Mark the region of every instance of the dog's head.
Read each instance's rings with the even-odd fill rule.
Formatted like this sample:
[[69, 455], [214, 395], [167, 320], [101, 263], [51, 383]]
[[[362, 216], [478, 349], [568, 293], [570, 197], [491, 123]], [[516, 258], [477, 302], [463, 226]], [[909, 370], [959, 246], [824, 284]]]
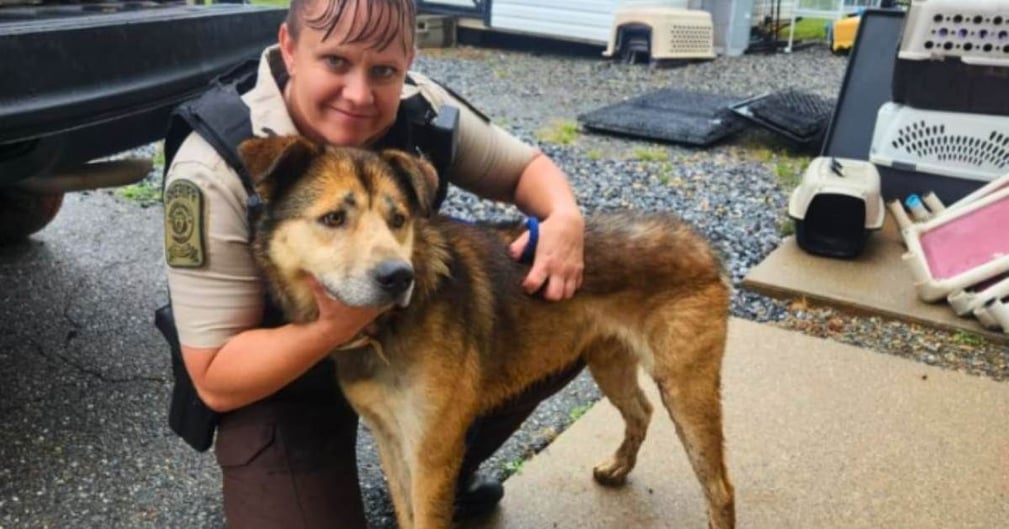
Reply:
[[249, 139], [240, 145], [240, 153], [266, 206], [257, 224], [253, 247], [256, 258], [281, 296], [293, 296], [297, 305], [314, 304], [304, 276], [313, 276], [330, 295], [351, 306], [389, 307], [409, 304], [414, 282], [413, 253], [416, 225], [430, 214], [437, 186], [437, 177], [432, 166], [422, 159], [392, 149], [376, 153], [360, 149], [324, 147], [297, 136]]

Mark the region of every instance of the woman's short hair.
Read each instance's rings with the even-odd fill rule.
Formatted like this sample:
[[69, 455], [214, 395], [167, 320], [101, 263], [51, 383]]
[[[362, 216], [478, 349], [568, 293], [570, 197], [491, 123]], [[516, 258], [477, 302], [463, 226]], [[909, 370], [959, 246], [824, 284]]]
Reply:
[[[369, 43], [371, 48], [382, 50], [386, 48], [398, 39], [402, 42], [406, 53], [414, 47], [416, 11], [414, 0], [292, 0], [290, 6], [286, 21], [289, 33], [297, 40], [302, 25], [313, 29], [325, 31], [324, 40], [330, 38], [335, 28], [344, 16], [353, 16], [349, 30], [342, 38], [341, 43]], [[307, 16], [306, 11], [318, 4], [324, 4], [325, 8], [317, 15]], [[364, 10], [362, 14], [357, 11]]]

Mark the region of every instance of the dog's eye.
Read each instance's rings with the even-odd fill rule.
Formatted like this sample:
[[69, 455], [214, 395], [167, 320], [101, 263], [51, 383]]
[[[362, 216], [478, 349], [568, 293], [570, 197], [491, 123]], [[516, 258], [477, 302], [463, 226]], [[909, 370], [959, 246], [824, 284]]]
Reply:
[[394, 228], [400, 228], [404, 226], [406, 222], [406, 218], [403, 214], [395, 213], [390, 220], [390, 225]]
[[345, 220], [345, 216], [344, 212], [340, 211], [334, 211], [326, 214], [319, 218], [319, 222], [327, 227], [333, 228], [341, 226]]

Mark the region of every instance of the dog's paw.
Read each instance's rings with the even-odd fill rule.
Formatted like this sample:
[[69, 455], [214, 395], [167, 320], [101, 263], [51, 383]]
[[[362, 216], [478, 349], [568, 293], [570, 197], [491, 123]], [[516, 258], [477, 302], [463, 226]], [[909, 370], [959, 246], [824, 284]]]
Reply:
[[627, 476], [633, 467], [625, 462], [612, 457], [596, 466], [593, 471], [593, 476], [596, 482], [604, 486], [617, 487], [625, 485]]

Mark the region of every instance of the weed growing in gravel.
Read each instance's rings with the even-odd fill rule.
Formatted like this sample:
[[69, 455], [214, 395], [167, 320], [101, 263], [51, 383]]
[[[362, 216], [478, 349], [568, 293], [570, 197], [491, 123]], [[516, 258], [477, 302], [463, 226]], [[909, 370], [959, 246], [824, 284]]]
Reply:
[[656, 176], [663, 185], [673, 185], [673, 174], [674, 168], [672, 163], [668, 161], [663, 161], [659, 166]]
[[596, 161], [601, 160], [604, 156], [600, 150], [596, 149], [593, 149], [586, 152], [586, 157], [591, 160]]
[[955, 332], [952, 338], [955, 343], [966, 346], [981, 346], [984, 342], [984, 338], [973, 333], [961, 330]]
[[505, 472], [506, 476], [509, 476], [521, 473], [526, 460], [517, 459], [504, 463], [503, 468]]
[[139, 183], [129, 185], [119, 188], [115, 192], [116, 196], [138, 204], [143, 207], [151, 206], [162, 202], [162, 195], [160, 186], [146, 180]]
[[567, 120], [553, 120], [551, 125], [541, 130], [537, 133], [537, 137], [540, 141], [563, 145], [570, 145], [574, 143], [578, 134], [578, 123]]
[[577, 406], [571, 409], [569, 413], [569, 417], [573, 423], [580, 418], [590, 409], [592, 404], [585, 404], [583, 405]]
[[637, 147], [633, 148], [632, 158], [643, 161], [669, 161], [669, 155], [667, 151], [661, 148]]
[[781, 237], [785, 237], [790, 236], [795, 234], [795, 226], [794, 222], [791, 218], [786, 215], [779, 219], [778, 226], [778, 232]]
[[165, 161], [164, 145], [161, 141], [156, 148], [155, 153], [152, 159], [153, 168], [159, 172], [162, 172], [164, 167]]

